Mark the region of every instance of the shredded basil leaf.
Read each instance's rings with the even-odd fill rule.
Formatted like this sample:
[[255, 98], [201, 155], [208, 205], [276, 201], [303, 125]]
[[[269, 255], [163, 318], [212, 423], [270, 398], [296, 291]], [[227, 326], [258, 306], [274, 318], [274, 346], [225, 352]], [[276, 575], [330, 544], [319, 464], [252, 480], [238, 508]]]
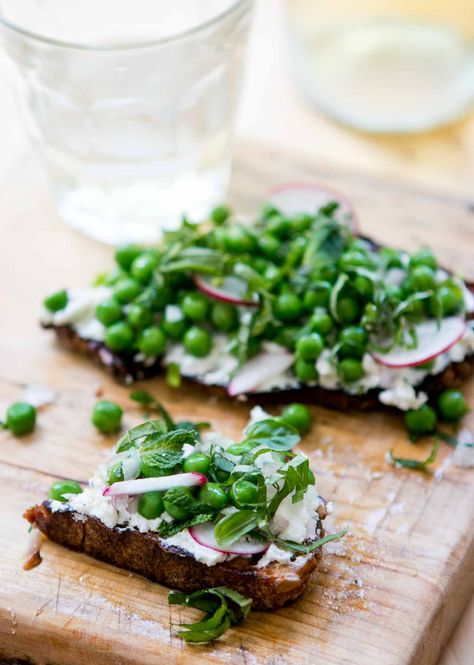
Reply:
[[439, 439], [436, 439], [433, 447], [428, 457], [423, 461], [412, 459], [395, 457], [392, 451], [389, 451], [388, 456], [388, 461], [393, 465], [397, 467], [401, 467], [416, 470], [420, 470], [425, 471], [427, 466], [435, 462], [437, 455], [439, 447]]
[[181, 630], [177, 633], [186, 643], [203, 643], [212, 642], [226, 632], [231, 626], [239, 623], [248, 616], [253, 601], [233, 589], [226, 587], [215, 587], [208, 589], [204, 589], [188, 595], [178, 592], [171, 591], [168, 595], [168, 603], [199, 609], [206, 613], [204, 618], [200, 621], [192, 623], [180, 623]]
[[252, 510], [241, 510], [227, 515], [218, 522], [215, 527], [214, 534], [217, 542], [223, 547], [229, 546], [253, 530], [258, 524], [259, 518], [256, 512]]
[[309, 554], [325, 544], [332, 541], [338, 540], [345, 536], [348, 531], [347, 528], [337, 533], [329, 534], [321, 538], [306, 545], [284, 540], [276, 540], [276, 545], [281, 548], [289, 550], [296, 553]]

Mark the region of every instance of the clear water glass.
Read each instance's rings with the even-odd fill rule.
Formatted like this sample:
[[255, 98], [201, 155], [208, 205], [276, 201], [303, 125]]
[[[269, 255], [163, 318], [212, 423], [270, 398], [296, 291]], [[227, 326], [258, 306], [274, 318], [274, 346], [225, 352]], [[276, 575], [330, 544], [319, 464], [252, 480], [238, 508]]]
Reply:
[[422, 131], [452, 122], [468, 112], [474, 103], [474, 0], [339, 0], [329, 3], [324, 0], [286, 0], [288, 23], [295, 74], [306, 96], [327, 114], [346, 124], [370, 132], [411, 132]]
[[0, 0], [0, 38], [16, 81], [21, 110], [29, 133], [43, 156], [53, 184], [59, 212], [66, 223], [102, 241], [115, 244], [132, 241], [151, 243], [160, 238], [163, 230], [176, 228], [184, 214], [194, 219], [204, 218], [211, 208], [225, 199], [230, 175], [233, 124], [240, 83], [243, 56], [253, 0], [80, 0]]

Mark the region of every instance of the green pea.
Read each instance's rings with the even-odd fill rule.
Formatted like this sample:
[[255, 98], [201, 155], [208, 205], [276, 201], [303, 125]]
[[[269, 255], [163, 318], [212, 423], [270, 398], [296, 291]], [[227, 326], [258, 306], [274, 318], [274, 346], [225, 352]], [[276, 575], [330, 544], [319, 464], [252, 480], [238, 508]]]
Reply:
[[50, 499], [64, 502], [68, 501], [65, 495], [74, 494], [79, 494], [83, 492], [83, 490], [80, 484], [74, 481], [59, 480], [52, 483], [50, 488], [49, 495]]
[[369, 300], [373, 295], [373, 284], [372, 280], [365, 276], [357, 275], [352, 283], [353, 287], [358, 294], [365, 300]]
[[36, 422], [36, 411], [35, 407], [28, 403], [24, 402], [16, 402], [9, 407], [6, 414], [6, 426], [14, 436], [21, 436], [29, 433], [34, 430]]
[[115, 403], [107, 400], [101, 400], [94, 405], [91, 419], [94, 426], [101, 432], [107, 434], [116, 432], [120, 429], [123, 412], [122, 408]]
[[165, 310], [164, 317], [161, 326], [166, 335], [174, 339], [180, 339], [183, 335], [186, 329], [186, 320], [182, 309], [176, 305], [168, 305]]
[[360, 314], [360, 308], [358, 302], [353, 298], [344, 296], [339, 299], [336, 307], [339, 318], [342, 323], [351, 323], [355, 321], [359, 318]]
[[316, 332], [302, 336], [296, 341], [296, 351], [298, 357], [306, 361], [316, 360], [321, 353], [324, 347], [324, 343], [322, 337]]
[[338, 266], [341, 271], [346, 271], [354, 268], [361, 267], [369, 269], [373, 267], [373, 261], [370, 256], [365, 253], [358, 251], [353, 250], [347, 252], [343, 254], [339, 260]]
[[314, 362], [304, 360], [300, 358], [297, 358], [294, 368], [296, 376], [299, 378], [302, 383], [308, 383], [316, 381], [318, 378], [318, 373]]
[[220, 225], [224, 223], [230, 216], [231, 212], [227, 206], [221, 205], [213, 209], [210, 215], [211, 221], [216, 225]]
[[419, 322], [423, 320], [425, 316], [424, 306], [423, 301], [419, 300], [415, 300], [407, 306], [404, 312], [404, 316], [411, 322]]
[[130, 271], [132, 275], [138, 282], [147, 283], [150, 279], [158, 263], [159, 258], [155, 253], [145, 252], [135, 258], [132, 263]]
[[137, 297], [135, 302], [154, 312], [161, 312], [170, 301], [172, 298], [172, 294], [170, 289], [167, 285], [160, 288], [149, 286], [142, 290], [141, 294]]
[[449, 389], [442, 392], [438, 399], [438, 410], [440, 415], [443, 420], [456, 422], [462, 418], [466, 414], [468, 410], [465, 399], [460, 390], [454, 389]]
[[187, 352], [196, 357], [204, 357], [208, 355], [212, 347], [212, 338], [210, 334], [206, 329], [196, 326], [192, 326], [184, 335], [183, 340], [184, 346]]
[[190, 502], [194, 499], [193, 498], [190, 488], [186, 487], [176, 487], [165, 492], [163, 499], [165, 510], [170, 516], [178, 520], [185, 520], [190, 516], [190, 512], [185, 503]]
[[456, 284], [445, 282], [438, 289], [436, 294], [441, 304], [443, 317], [456, 313], [462, 308], [464, 301], [464, 297], [461, 288]]
[[103, 275], [102, 279], [96, 281], [95, 283], [102, 284], [105, 286], [114, 286], [118, 280], [127, 274], [124, 271], [118, 268], [114, 268], [114, 269]]
[[247, 443], [236, 443], [229, 446], [226, 450], [229, 454], [237, 456], [241, 456], [249, 452], [253, 449], [253, 446]]
[[424, 265], [420, 265], [413, 268], [410, 275], [411, 282], [416, 292], [417, 291], [425, 291], [430, 290], [434, 288], [436, 283], [436, 277], [435, 273], [433, 269], [429, 267]]
[[304, 434], [310, 431], [312, 424], [312, 417], [310, 411], [305, 405], [298, 403], [294, 403], [287, 406], [283, 411], [281, 415], [282, 419], [294, 426], [298, 430], [300, 434]]
[[114, 298], [107, 298], [97, 306], [95, 314], [97, 319], [105, 326], [109, 326], [121, 320], [123, 315], [122, 312], [122, 308], [119, 302]]
[[256, 248], [257, 244], [255, 239], [248, 230], [243, 227], [238, 225], [234, 225], [226, 229], [222, 234], [222, 240], [225, 250], [232, 253], [252, 253]]
[[274, 342], [290, 350], [294, 350], [298, 337], [300, 333], [300, 328], [296, 327], [292, 327], [286, 326], [286, 327], [279, 329], [274, 338]]
[[208, 482], [200, 488], [199, 495], [199, 499], [202, 503], [211, 507], [217, 510], [224, 508], [229, 502], [228, 496], [223, 488], [218, 483]]
[[135, 258], [142, 252], [142, 248], [136, 245], [132, 244], [128, 244], [120, 247], [116, 250], [115, 257], [116, 262], [123, 270], [128, 271], [130, 268]]
[[156, 326], [152, 326], [143, 330], [143, 331], [138, 341], [138, 349], [147, 356], [158, 356], [162, 354], [166, 345], [166, 338], [162, 330]]
[[321, 335], [326, 336], [332, 332], [334, 328], [334, 322], [332, 318], [327, 311], [321, 308], [317, 308], [313, 314], [310, 320], [310, 325], [311, 329]]
[[183, 312], [191, 321], [200, 322], [206, 320], [209, 308], [209, 300], [201, 293], [196, 291], [196, 292], [187, 293], [183, 299], [181, 305]]
[[314, 217], [307, 213], [298, 213], [292, 217], [290, 221], [293, 233], [302, 233], [310, 228], [313, 222]]
[[125, 304], [130, 302], [136, 298], [140, 294], [141, 288], [140, 284], [136, 280], [126, 277], [122, 277], [124, 278], [120, 278], [114, 287], [113, 292], [114, 296], [119, 303]]
[[67, 306], [68, 300], [68, 294], [66, 290], [61, 290], [52, 294], [44, 299], [43, 304], [46, 309], [51, 312], [55, 312], [59, 311], [63, 309]]
[[281, 243], [275, 236], [268, 233], [264, 233], [258, 240], [258, 243], [260, 250], [263, 254], [263, 255], [269, 259], [277, 259], [280, 253]]
[[432, 432], [435, 430], [437, 422], [437, 417], [433, 408], [426, 404], [416, 410], [410, 410], [405, 413], [404, 420], [406, 426], [411, 433], [418, 434], [427, 434]]
[[267, 224], [266, 231], [280, 239], [284, 239], [287, 238], [291, 231], [291, 224], [290, 220], [284, 217], [278, 213], [271, 216], [268, 220]]
[[403, 268], [404, 266], [402, 255], [399, 251], [391, 248], [381, 248], [379, 252], [380, 256], [384, 257], [386, 264], [387, 269], [394, 268]]
[[306, 310], [311, 311], [317, 307], [321, 307], [328, 308], [332, 286], [328, 281], [320, 281], [312, 284], [304, 296], [303, 303]]
[[343, 382], [347, 383], [351, 383], [363, 378], [364, 372], [361, 361], [353, 358], [345, 358], [339, 362], [338, 367], [338, 372], [340, 377]]
[[183, 464], [183, 468], [184, 472], [195, 472], [200, 473], [207, 476], [210, 466], [210, 457], [203, 453], [197, 452], [190, 455], [184, 460]]
[[275, 317], [281, 321], [286, 322], [294, 321], [300, 317], [303, 309], [301, 301], [296, 294], [289, 292], [287, 293], [283, 293], [276, 298], [273, 305], [273, 310]]
[[248, 480], [237, 480], [232, 486], [230, 490], [230, 499], [234, 506], [241, 508], [256, 504], [258, 499], [258, 491], [256, 486]]
[[437, 261], [435, 256], [430, 250], [426, 249], [422, 249], [412, 255], [409, 260], [409, 265], [410, 269], [419, 266], [426, 266], [432, 269], [432, 270], [436, 270], [437, 266]]
[[145, 518], [150, 520], [155, 519], [163, 513], [164, 509], [163, 495], [162, 492], [156, 491], [152, 491], [141, 495], [138, 505], [138, 513]]
[[113, 351], [125, 351], [131, 349], [134, 343], [135, 337], [132, 328], [126, 323], [120, 321], [111, 325], [106, 329], [105, 336], [105, 345]]
[[216, 303], [212, 305], [211, 312], [211, 322], [219, 331], [226, 332], [230, 332], [234, 330], [238, 327], [239, 321], [237, 309], [232, 305], [225, 303]]
[[368, 339], [366, 331], [360, 326], [350, 326], [341, 330], [339, 337], [340, 348], [339, 349], [339, 356], [342, 358], [361, 358], [365, 351]]
[[127, 320], [130, 324], [130, 325], [139, 330], [147, 327], [151, 325], [154, 320], [154, 316], [152, 311], [143, 305], [136, 302], [131, 304], [127, 315]]

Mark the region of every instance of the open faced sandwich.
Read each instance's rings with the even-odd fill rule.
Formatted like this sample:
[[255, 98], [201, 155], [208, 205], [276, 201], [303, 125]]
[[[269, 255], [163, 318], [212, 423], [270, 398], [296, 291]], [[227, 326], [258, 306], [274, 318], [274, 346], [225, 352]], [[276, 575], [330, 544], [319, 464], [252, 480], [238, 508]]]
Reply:
[[181, 377], [238, 397], [257, 395], [259, 400], [268, 399], [310, 401], [337, 408], [371, 408], [383, 404], [404, 410], [416, 409], [447, 387], [454, 387], [471, 374], [474, 365], [473, 294], [470, 286], [459, 276], [442, 269], [433, 253], [425, 248], [411, 254], [380, 245], [358, 233], [355, 218], [349, 204], [308, 185], [280, 187], [251, 223], [239, 223], [225, 207], [216, 209], [207, 223], [198, 225], [185, 220], [178, 231], [167, 233], [160, 248], [122, 247], [116, 252], [116, 268], [98, 278], [93, 287], [59, 291], [46, 298], [42, 324], [53, 330], [67, 346], [84, 351], [125, 382], [166, 371], [171, 385], [176, 385]]
[[200, 434], [197, 428], [189, 423], [175, 424], [172, 429], [160, 420], [148, 421], [128, 431], [119, 441], [109, 462], [100, 466], [85, 488], [70, 482], [54, 485], [49, 500], [26, 511], [25, 518], [53, 541], [140, 574], [172, 588], [188, 593], [211, 587], [229, 587], [251, 599], [255, 609], [272, 610], [297, 598], [304, 590], [321, 557], [321, 545], [343, 534], [325, 536], [322, 523], [326, 515], [326, 503], [315, 490], [315, 479], [305, 455], [292, 450], [299, 440], [297, 431], [279, 418], [264, 418], [246, 427], [241, 443], [236, 443], [215, 433]]

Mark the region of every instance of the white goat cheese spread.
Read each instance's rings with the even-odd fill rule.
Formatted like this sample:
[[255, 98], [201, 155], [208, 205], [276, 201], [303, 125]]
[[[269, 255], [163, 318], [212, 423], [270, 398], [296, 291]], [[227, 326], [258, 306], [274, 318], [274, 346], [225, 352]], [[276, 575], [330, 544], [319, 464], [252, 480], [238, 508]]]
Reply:
[[[460, 363], [468, 355], [474, 352], [474, 321], [468, 321], [465, 334], [449, 351], [436, 357], [433, 367], [426, 369], [406, 368], [394, 369], [378, 364], [368, 352], [362, 359], [364, 375], [360, 380], [350, 384], [343, 384], [338, 374], [336, 365], [329, 349], [324, 349], [316, 362], [319, 379], [314, 384], [328, 390], [342, 389], [352, 394], [364, 394], [371, 389], [380, 389], [379, 398], [382, 403], [405, 410], [418, 408], [427, 401], [427, 394], [415, 389], [427, 376], [440, 374], [451, 362]], [[237, 358], [228, 350], [229, 340], [225, 335], [217, 334], [213, 336], [213, 345], [209, 354], [202, 359], [187, 353], [181, 343], [171, 344], [165, 353], [163, 360], [165, 365], [177, 363], [183, 376], [194, 377], [208, 385], [227, 386], [238, 366]], [[68, 303], [64, 309], [53, 313], [44, 311], [41, 322], [58, 326], [69, 325], [83, 338], [100, 341], [104, 339], [105, 328], [95, 317], [95, 309], [100, 302], [111, 294], [110, 288], [102, 286], [68, 290]], [[290, 369], [263, 382], [257, 386], [256, 393], [293, 388], [299, 386], [299, 381]], [[464, 292], [466, 312], [474, 312], [474, 297], [461, 280], [457, 280]], [[165, 314], [170, 321], [182, 313], [175, 305], [168, 305]], [[144, 358], [138, 353], [136, 359], [151, 364], [155, 363], [156, 357]]]
[[[173, 518], [165, 512], [159, 517], [151, 520], [145, 518], [137, 512], [139, 496], [114, 496], [102, 494], [108, 485], [108, 468], [106, 464], [101, 464], [82, 493], [65, 495], [67, 502], [52, 500], [50, 506], [52, 512], [70, 510], [75, 511], [75, 519], [82, 520], [86, 516], [95, 517], [109, 528], [135, 529], [143, 533], [156, 531], [163, 522], [172, 522]], [[299, 543], [318, 537], [316, 528], [319, 517], [316, 511], [322, 502], [313, 485], [309, 486], [302, 500], [297, 503], [292, 503], [292, 493], [282, 501], [270, 523], [270, 528], [276, 536]], [[201, 545], [192, 538], [187, 528], [171, 537], [161, 539], [167, 544], [179, 547], [191, 555], [197, 560], [209, 566], [234, 558], [236, 555], [218, 551]], [[193, 446], [185, 443], [184, 454], [185, 458], [194, 452], [209, 452], [211, 446], [219, 445], [224, 450], [235, 442], [214, 432], [203, 434], [202, 441]], [[291, 563], [296, 556], [288, 551], [280, 548], [272, 543], [259, 561], [258, 566], [263, 567], [274, 561]], [[266, 478], [282, 467], [280, 455], [268, 452], [256, 457], [256, 464]], [[133, 476], [136, 465], [136, 449], [130, 450], [113, 456], [113, 461], [122, 461], [125, 475]], [[254, 412], [254, 417], [264, 418], [269, 416], [261, 409]], [[238, 509], [228, 505], [222, 512], [229, 515]], [[268, 491], [269, 498], [276, 491], [273, 486], [269, 486]], [[238, 461], [238, 457], [228, 455]]]

